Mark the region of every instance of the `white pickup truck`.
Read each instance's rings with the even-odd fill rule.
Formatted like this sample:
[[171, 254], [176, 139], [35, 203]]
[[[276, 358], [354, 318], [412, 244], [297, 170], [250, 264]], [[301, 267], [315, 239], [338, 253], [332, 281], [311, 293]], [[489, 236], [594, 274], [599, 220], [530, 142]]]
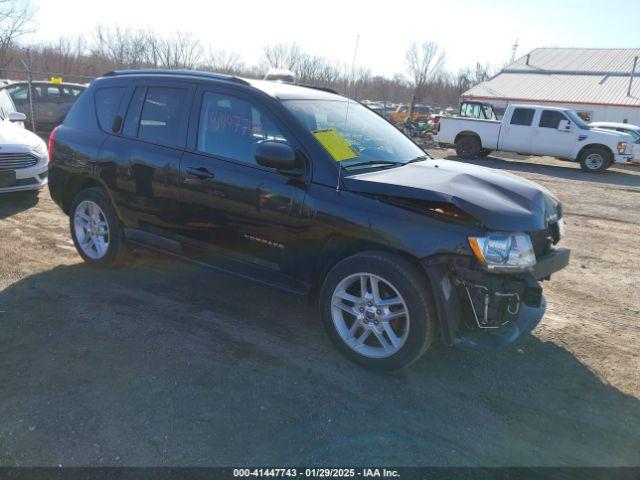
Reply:
[[551, 156], [573, 161], [579, 161], [583, 170], [590, 172], [602, 172], [614, 163], [632, 163], [634, 138], [625, 133], [590, 127], [572, 110], [554, 107], [533, 105], [509, 105], [501, 121], [490, 119], [479, 119], [459, 117], [442, 117], [439, 122], [436, 140], [439, 144], [454, 145], [458, 156], [464, 159], [471, 159], [486, 156], [494, 150], [509, 151], [522, 154]]

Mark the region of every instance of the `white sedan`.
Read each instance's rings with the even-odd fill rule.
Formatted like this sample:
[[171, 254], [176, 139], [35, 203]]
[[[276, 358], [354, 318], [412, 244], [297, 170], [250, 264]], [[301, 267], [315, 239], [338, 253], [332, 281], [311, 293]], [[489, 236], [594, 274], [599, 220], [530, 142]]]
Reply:
[[48, 162], [48, 153], [46, 144], [41, 138], [24, 128], [26, 117], [23, 113], [17, 112], [11, 99], [5, 90], [0, 90], [0, 194], [8, 192], [21, 191], [32, 191], [36, 192], [47, 184]]
[[633, 158], [634, 162], [640, 162], [640, 126], [626, 123], [608, 122], [593, 122], [588, 125], [594, 128], [617, 131], [622, 133], [626, 133], [632, 136], [635, 140], [635, 144], [633, 147]]

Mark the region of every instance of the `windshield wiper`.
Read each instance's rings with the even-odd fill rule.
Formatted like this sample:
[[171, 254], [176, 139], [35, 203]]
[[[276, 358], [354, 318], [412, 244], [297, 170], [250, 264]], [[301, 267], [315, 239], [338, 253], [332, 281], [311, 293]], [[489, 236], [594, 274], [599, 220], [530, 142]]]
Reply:
[[403, 165], [409, 164], [410, 163], [414, 163], [425, 160], [431, 159], [432, 158], [425, 154], [414, 158], [408, 161], [403, 163]]
[[368, 166], [392, 166], [401, 165], [401, 163], [389, 161], [377, 160], [372, 160], [370, 161], [366, 161], [354, 163], [347, 165], [341, 168], [348, 169], [355, 167]]

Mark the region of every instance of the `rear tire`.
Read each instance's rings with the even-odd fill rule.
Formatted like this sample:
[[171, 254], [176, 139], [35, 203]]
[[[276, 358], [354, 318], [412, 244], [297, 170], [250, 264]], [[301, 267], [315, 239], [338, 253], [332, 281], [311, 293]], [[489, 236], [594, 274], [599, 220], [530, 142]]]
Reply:
[[480, 140], [477, 137], [469, 135], [465, 135], [456, 140], [455, 145], [455, 149], [458, 156], [463, 159], [467, 160], [471, 160], [476, 158], [480, 155], [482, 148]]
[[333, 267], [324, 280], [319, 297], [320, 313], [327, 333], [338, 350], [355, 363], [370, 369], [382, 371], [394, 371], [407, 367], [416, 361], [429, 347], [433, 341], [436, 325], [436, 313], [430, 285], [425, 275], [414, 265], [400, 256], [382, 252], [370, 251], [354, 255], [343, 260]]
[[79, 254], [88, 265], [97, 268], [108, 268], [123, 265], [131, 259], [132, 254], [125, 242], [123, 228], [109, 198], [103, 189], [94, 187], [82, 190], [74, 197], [70, 211], [70, 229], [74, 244]]
[[591, 173], [601, 173], [611, 166], [613, 160], [610, 152], [600, 147], [588, 147], [580, 155], [579, 159], [582, 170]]

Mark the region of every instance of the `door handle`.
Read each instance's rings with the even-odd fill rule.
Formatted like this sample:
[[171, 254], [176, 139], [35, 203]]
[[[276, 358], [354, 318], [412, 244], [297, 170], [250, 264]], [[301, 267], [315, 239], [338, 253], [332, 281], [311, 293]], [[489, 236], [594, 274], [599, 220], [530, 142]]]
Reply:
[[186, 173], [196, 177], [203, 180], [216, 178], [214, 177], [216, 176], [205, 167], [186, 167]]

